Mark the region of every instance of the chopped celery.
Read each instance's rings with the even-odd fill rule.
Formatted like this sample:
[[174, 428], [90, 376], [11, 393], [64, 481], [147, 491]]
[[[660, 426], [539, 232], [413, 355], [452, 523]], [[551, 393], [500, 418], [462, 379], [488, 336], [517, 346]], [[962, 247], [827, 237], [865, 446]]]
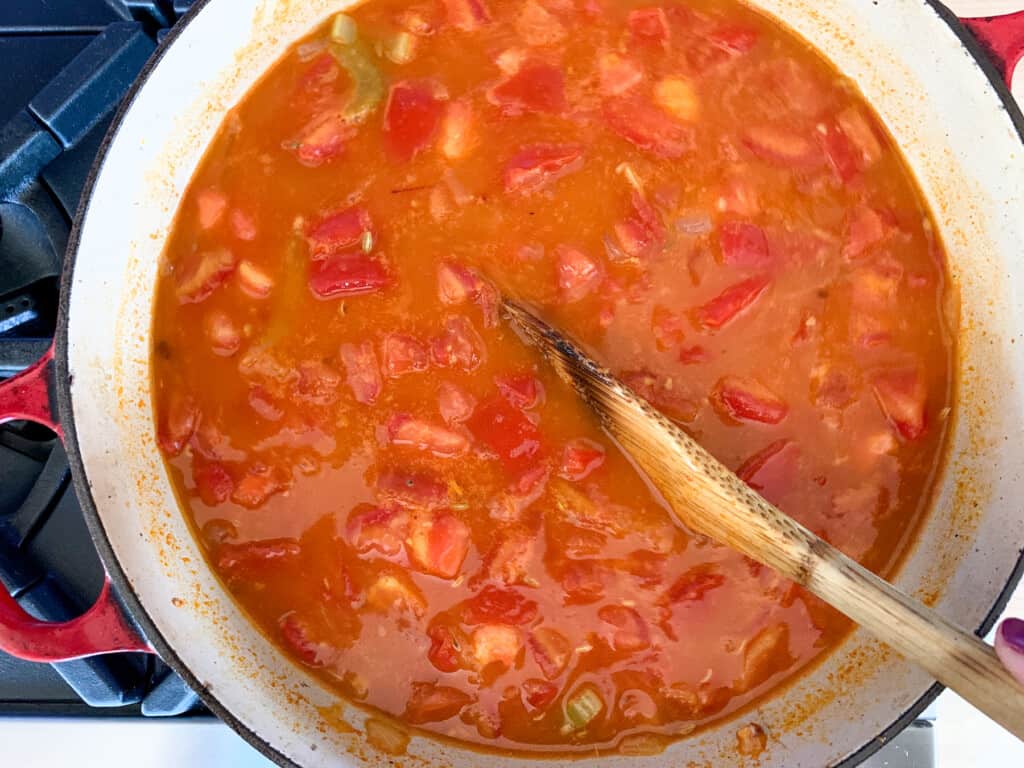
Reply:
[[331, 46], [332, 53], [351, 78], [354, 88], [353, 94], [343, 113], [344, 118], [351, 123], [360, 123], [381, 103], [385, 94], [385, 84], [380, 72], [372, 61], [366, 49], [360, 42], [356, 41], [351, 44], [335, 44]]
[[396, 64], [405, 64], [411, 62], [415, 57], [416, 38], [410, 33], [406, 31], [401, 31], [394, 36], [390, 41], [385, 51], [386, 57]]
[[600, 695], [594, 688], [587, 686], [576, 692], [567, 702], [565, 706], [565, 712], [567, 724], [571, 730], [577, 730], [585, 727], [603, 711], [605, 705]]
[[283, 340], [290, 332], [295, 313], [295, 307], [300, 306], [304, 298], [303, 293], [306, 287], [308, 279], [304, 245], [305, 240], [297, 230], [290, 239], [285, 253], [283, 274], [280, 291], [274, 302], [262, 343], [273, 346]]
[[358, 39], [358, 32], [356, 22], [349, 16], [340, 12], [334, 17], [331, 28], [330, 36], [333, 41], [345, 45], [352, 45]]

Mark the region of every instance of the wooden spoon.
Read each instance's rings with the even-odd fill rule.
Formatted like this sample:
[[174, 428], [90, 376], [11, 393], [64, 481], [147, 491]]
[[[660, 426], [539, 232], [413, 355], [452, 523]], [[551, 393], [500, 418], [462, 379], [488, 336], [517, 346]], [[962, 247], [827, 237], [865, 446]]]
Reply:
[[761, 497], [683, 431], [591, 359], [566, 338], [517, 303], [504, 299], [503, 311], [528, 342], [539, 348], [563, 380], [569, 383], [598, 416], [604, 428], [630, 454], [672, 506], [677, 517], [689, 526], [768, 566], [802, 586], [852, 619], [905, 657], [915, 663], [1017, 737], [1024, 740], [1024, 689], [1002, 666], [991, 647], [902, 592], [840, 552]]

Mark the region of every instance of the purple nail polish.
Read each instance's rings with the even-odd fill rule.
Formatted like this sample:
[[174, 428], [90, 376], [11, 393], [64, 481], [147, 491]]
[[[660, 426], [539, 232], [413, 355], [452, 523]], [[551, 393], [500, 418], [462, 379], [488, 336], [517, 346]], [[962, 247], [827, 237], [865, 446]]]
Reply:
[[1008, 618], [1002, 624], [1000, 630], [1002, 637], [1011, 648], [1020, 653], [1024, 653], [1024, 620], [1013, 618]]

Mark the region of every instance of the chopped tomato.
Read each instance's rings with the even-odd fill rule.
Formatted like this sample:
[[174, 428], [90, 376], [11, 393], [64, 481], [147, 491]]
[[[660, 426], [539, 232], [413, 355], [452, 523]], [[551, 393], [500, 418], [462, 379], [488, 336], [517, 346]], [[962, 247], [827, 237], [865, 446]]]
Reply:
[[471, 301], [479, 306], [482, 312], [485, 327], [492, 327], [497, 324], [498, 302], [497, 289], [476, 272], [458, 263], [447, 261], [441, 263], [438, 268], [438, 295], [444, 305], [457, 306]]
[[763, 159], [777, 163], [800, 166], [813, 162], [815, 158], [815, 144], [808, 138], [791, 127], [786, 127], [779, 125], [757, 124], [747, 128], [744, 135], [747, 146], [754, 154]]
[[678, 358], [679, 362], [685, 365], [691, 365], [706, 362], [711, 357], [707, 350], [702, 345], [693, 345], [695, 346], [683, 347], [679, 350]]
[[199, 420], [199, 409], [193, 397], [184, 393], [179, 389], [175, 389], [166, 401], [165, 411], [158, 427], [157, 440], [162, 450], [170, 456], [177, 456], [188, 442], [195, 431]]
[[456, 716], [463, 708], [475, 700], [470, 695], [456, 688], [438, 685], [434, 683], [414, 683], [412, 693], [403, 716], [406, 721], [415, 725], [443, 721]]
[[633, 652], [645, 649], [650, 645], [650, 638], [649, 631], [643, 619], [634, 608], [620, 605], [608, 605], [603, 607], [598, 611], [598, 615], [601, 620], [615, 628], [611, 634], [610, 643], [614, 650], [622, 652]]
[[444, 421], [450, 425], [464, 422], [470, 418], [476, 405], [476, 399], [470, 394], [453, 383], [446, 381], [439, 385], [439, 410]]
[[450, 160], [456, 160], [467, 156], [474, 149], [478, 142], [476, 126], [476, 119], [471, 105], [468, 100], [460, 99], [448, 103], [441, 123], [439, 143], [443, 154]]
[[560, 68], [544, 63], [524, 63], [512, 74], [492, 88], [488, 93], [488, 99], [504, 113], [510, 115], [526, 113], [547, 113], [558, 114], [564, 112], [566, 108], [564, 77]]
[[204, 323], [207, 338], [214, 353], [221, 356], [231, 356], [237, 352], [241, 344], [241, 332], [228, 314], [220, 310], [214, 310], [206, 315]]
[[339, 253], [320, 263], [313, 271], [309, 280], [310, 289], [317, 298], [326, 299], [362, 295], [379, 291], [391, 284], [391, 276], [381, 262], [367, 254], [361, 252]]
[[604, 463], [605, 455], [605, 449], [600, 443], [584, 438], [578, 438], [569, 442], [563, 450], [562, 461], [558, 473], [562, 477], [571, 481], [581, 481], [587, 477]]
[[637, 394], [659, 410], [667, 417], [676, 421], [691, 422], [696, 418], [698, 410], [697, 404], [674, 387], [670, 387], [666, 379], [657, 376], [645, 370], [623, 372], [620, 379]]
[[798, 446], [790, 440], [782, 439], [772, 443], [746, 460], [737, 470], [736, 475], [773, 504], [778, 504], [785, 495], [792, 490], [796, 482], [800, 452]]
[[292, 100], [300, 107], [305, 106], [322, 98], [331, 91], [341, 75], [341, 68], [336, 58], [329, 51], [324, 51], [311, 60], [305, 70], [298, 79], [295, 98]]
[[619, 96], [625, 93], [637, 85], [642, 81], [644, 73], [641, 65], [632, 59], [615, 53], [605, 53], [598, 60], [598, 71], [602, 93], [607, 96]]
[[687, 571], [670, 587], [666, 595], [669, 602], [674, 603], [696, 602], [702, 600], [709, 591], [716, 589], [725, 584], [725, 578], [722, 574], [712, 572], [705, 567], [698, 566]]
[[448, 23], [457, 28], [464, 31], [473, 31], [490, 22], [491, 16], [487, 5], [484, 0], [442, 0], [443, 5], [446, 10]]
[[862, 168], [869, 168], [881, 159], [884, 151], [877, 134], [859, 107], [851, 105], [842, 111], [837, 117], [837, 122], [844, 135], [848, 138], [859, 154], [859, 161]]
[[746, 268], [760, 268], [768, 266], [771, 261], [768, 242], [764, 232], [759, 226], [748, 222], [738, 221], [726, 221], [719, 227], [719, 241], [723, 260], [726, 264]]
[[243, 260], [238, 264], [236, 274], [240, 288], [250, 297], [260, 299], [269, 296], [274, 286], [274, 279], [262, 269], [249, 261]]
[[368, 211], [364, 206], [356, 206], [331, 213], [320, 220], [308, 231], [306, 236], [311, 259], [318, 261], [360, 245], [366, 233], [373, 234], [374, 230], [372, 220]]
[[483, 669], [494, 663], [499, 663], [509, 668], [514, 667], [522, 649], [522, 640], [518, 629], [507, 624], [483, 624], [473, 630], [471, 640], [475, 662], [478, 669]]
[[270, 496], [288, 489], [290, 485], [290, 478], [284, 470], [262, 466], [250, 468], [247, 474], [236, 484], [231, 497], [232, 501], [250, 509], [254, 509], [262, 505]]
[[710, 396], [710, 400], [716, 411], [724, 417], [739, 421], [750, 421], [768, 424], [777, 424], [785, 418], [789, 410], [788, 406], [770, 390], [758, 381], [751, 379], [743, 379], [733, 376], [724, 376], [716, 385]]
[[498, 390], [505, 399], [516, 408], [528, 410], [536, 407], [543, 403], [545, 394], [544, 387], [536, 377], [527, 373], [521, 373], [496, 376], [495, 380]]
[[759, 37], [757, 30], [739, 25], [723, 24], [716, 27], [708, 33], [710, 41], [719, 48], [735, 56], [747, 53], [757, 44]]
[[482, 573], [488, 578], [499, 580], [508, 585], [537, 583], [529, 567], [533, 561], [535, 536], [529, 531], [516, 529], [500, 538], [489, 552], [484, 556]]
[[516, 15], [515, 28], [520, 37], [530, 46], [543, 46], [552, 45], [565, 39], [567, 33], [565, 27], [559, 19], [536, 0], [528, 0]]
[[408, 162], [432, 142], [441, 119], [443, 103], [435, 97], [437, 86], [430, 82], [401, 81], [391, 86], [384, 119], [384, 133], [387, 145], [393, 157], [400, 162]]
[[201, 463], [193, 469], [193, 477], [197, 491], [203, 503], [209, 506], [215, 506], [228, 500], [234, 489], [234, 482], [224, 465], [218, 462]]
[[201, 229], [209, 230], [216, 226], [221, 219], [228, 205], [228, 201], [224, 194], [214, 188], [205, 188], [197, 193], [196, 200], [198, 221]]
[[464, 641], [455, 630], [445, 624], [435, 623], [428, 628], [427, 634], [431, 641], [431, 646], [428, 652], [428, 657], [435, 668], [443, 672], [456, 672], [462, 665]]
[[526, 679], [522, 685], [524, 698], [529, 707], [533, 709], [543, 709], [550, 705], [558, 695], [559, 690], [557, 686], [549, 682], [535, 679]]
[[614, 225], [614, 230], [623, 251], [630, 257], [646, 257], [662, 247], [666, 240], [666, 230], [655, 209], [635, 190], [631, 195], [629, 215]]
[[825, 154], [837, 177], [842, 183], [848, 183], [858, 176], [861, 171], [862, 163], [857, 151], [845, 134], [836, 125], [824, 123], [819, 126], [819, 130], [822, 134], [821, 139]]
[[424, 598], [417, 587], [408, 580], [408, 576], [401, 572], [392, 573], [388, 572], [381, 575], [367, 590], [366, 605], [379, 613], [387, 613], [393, 610], [412, 614], [418, 618], [423, 616], [426, 611], [427, 606]]
[[470, 321], [462, 316], [448, 316], [445, 321], [445, 325], [443, 333], [431, 341], [430, 348], [432, 362], [439, 367], [450, 368], [459, 367], [467, 371], [474, 371], [486, 358], [486, 351], [483, 340]]
[[346, 369], [347, 382], [357, 402], [368, 405], [375, 403], [382, 389], [382, 380], [378, 363], [372, 344], [367, 340], [358, 345], [347, 343], [340, 345], [340, 357]]
[[469, 529], [463, 522], [449, 512], [437, 512], [431, 519], [416, 515], [411, 522], [408, 536], [405, 542], [410, 559], [415, 566], [427, 573], [451, 580], [457, 576], [469, 550]]
[[521, 410], [513, 407], [502, 396], [494, 396], [480, 405], [466, 424], [476, 440], [486, 445], [495, 452], [510, 472], [517, 473], [531, 466], [541, 452], [540, 432], [534, 424]]
[[557, 259], [556, 266], [560, 296], [564, 302], [571, 303], [581, 300], [594, 291], [600, 284], [603, 278], [603, 270], [598, 262], [576, 247], [562, 244], [556, 247], [555, 252]]
[[628, 27], [634, 38], [642, 42], [654, 42], [660, 44], [668, 43], [670, 36], [670, 30], [668, 20], [664, 9], [660, 7], [649, 7], [630, 11], [627, 18]]
[[606, 587], [606, 580], [610, 578], [605, 569], [590, 561], [583, 560], [569, 562], [560, 579], [565, 596], [564, 601], [565, 605], [580, 605], [593, 603], [603, 598]]
[[426, 346], [416, 338], [403, 333], [389, 333], [384, 336], [381, 349], [381, 356], [384, 375], [390, 378], [397, 378], [410, 373], [423, 372], [429, 368], [429, 352]]
[[327, 643], [312, 640], [312, 632], [308, 623], [297, 616], [293, 613], [289, 613], [281, 619], [279, 626], [282, 639], [287, 646], [297, 655], [299, 659], [309, 666], [318, 667], [326, 666], [337, 656], [338, 650]]
[[408, 527], [408, 520], [406, 515], [395, 509], [385, 509], [367, 505], [359, 505], [349, 514], [345, 528], [346, 538], [350, 545], [359, 553], [366, 553], [376, 551], [386, 556], [395, 556], [401, 551]]
[[652, 312], [651, 327], [652, 333], [660, 350], [670, 349], [683, 341], [686, 329], [684, 316], [674, 312], [660, 305], [656, 305]]
[[760, 276], [747, 279], [728, 288], [698, 309], [696, 315], [697, 322], [704, 328], [716, 330], [721, 328], [733, 320], [752, 305], [763, 294], [770, 284], [770, 279], [764, 276]]
[[860, 206], [854, 210], [850, 217], [847, 229], [847, 239], [842, 253], [847, 259], [857, 259], [874, 245], [883, 241], [895, 230], [895, 222], [891, 214], [866, 206]]
[[193, 254], [187, 262], [176, 269], [177, 281], [176, 295], [180, 303], [198, 303], [209, 297], [235, 270], [237, 263], [237, 257], [229, 250], [222, 248], [210, 251], [204, 251]]
[[338, 389], [341, 383], [341, 375], [336, 369], [319, 360], [306, 360], [298, 364], [298, 378], [292, 390], [296, 399], [318, 405], [327, 405], [332, 403], [338, 398]]
[[528, 599], [515, 590], [487, 585], [483, 590], [471, 598], [465, 605], [463, 611], [463, 619], [467, 624], [474, 625], [493, 623], [502, 623], [512, 625], [523, 625], [531, 623], [537, 617], [538, 607], [536, 602]]
[[689, 153], [695, 148], [695, 135], [693, 127], [679, 122], [646, 100], [635, 96], [623, 97], [605, 100], [603, 112], [606, 121], [611, 129], [622, 138], [643, 150], [665, 159], [676, 159]]
[[760, 200], [757, 188], [745, 175], [735, 174], [730, 176], [723, 182], [716, 206], [721, 213], [731, 213], [740, 216], [748, 217], [757, 215], [761, 210]]
[[396, 445], [413, 447], [419, 450], [429, 452], [436, 456], [444, 458], [454, 457], [462, 454], [469, 448], [469, 441], [462, 434], [403, 413], [392, 416], [387, 423], [387, 431], [390, 442]]
[[449, 502], [448, 486], [430, 474], [391, 468], [381, 470], [376, 482], [377, 496], [381, 503], [394, 504], [411, 509], [433, 510], [447, 506]]
[[917, 367], [890, 370], [876, 375], [873, 381], [873, 391], [882, 410], [892, 427], [906, 440], [915, 440], [924, 434], [927, 424], [926, 412], [927, 386]]
[[257, 225], [253, 218], [245, 211], [236, 207], [231, 210], [229, 217], [229, 221], [232, 232], [237, 239], [249, 242], [255, 240], [258, 234]]
[[572, 648], [568, 640], [563, 633], [551, 627], [542, 626], [536, 628], [529, 634], [528, 641], [533, 657], [545, 678], [552, 680], [557, 678], [565, 671], [572, 654]]
[[293, 539], [279, 538], [248, 542], [240, 544], [224, 543], [218, 547], [215, 560], [219, 570], [229, 574], [248, 569], [261, 568], [274, 563], [285, 562], [295, 559], [301, 554], [301, 546]]
[[548, 186], [555, 181], [582, 168], [583, 147], [575, 144], [534, 144], [523, 148], [509, 160], [504, 169], [504, 185], [506, 191], [524, 194], [531, 194]]
[[356, 128], [349, 122], [342, 109], [328, 109], [312, 118], [293, 139], [284, 142], [284, 147], [294, 152], [296, 158], [304, 166], [315, 168], [334, 160], [344, 154], [347, 142], [356, 135]]

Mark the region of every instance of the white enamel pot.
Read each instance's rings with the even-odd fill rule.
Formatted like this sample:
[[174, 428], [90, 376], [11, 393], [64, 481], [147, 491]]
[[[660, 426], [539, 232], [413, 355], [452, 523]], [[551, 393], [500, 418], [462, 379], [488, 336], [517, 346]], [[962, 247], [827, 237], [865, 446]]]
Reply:
[[[394, 758], [366, 744], [363, 712], [345, 703], [256, 632], [209, 569], [181, 514], [155, 440], [150, 371], [151, 321], [158, 261], [182, 193], [226, 112], [293, 41], [348, 2], [337, 0], [206, 0], [174, 29], [143, 73], [114, 122], [83, 198], [64, 273], [59, 332], [54, 352], [23, 376], [0, 387], [0, 418], [29, 417], [61, 427], [91, 533], [130, 618], [105, 594], [90, 614], [59, 628], [29, 621], [0, 589], [0, 649], [42, 661], [124, 648], [154, 650], [190, 684], [212, 710], [258, 749], [282, 765], [320, 766], [387, 765]], [[951, 452], [935, 506], [895, 579], [898, 587], [935, 605], [942, 614], [980, 633], [986, 632], [1021, 574], [1024, 537], [1024, 390], [1024, 122], [995, 69], [960, 22], [930, 0], [759, 0], [753, 3], [807, 39], [857, 83], [897, 140], [931, 207], [950, 255], [952, 279], [961, 299], [959, 390]], [[743, 716], [763, 724], [770, 738], [759, 765], [783, 768], [854, 766], [909, 723], [940, 690], [933, 680], [857, 629], [817, 668]], [[609, 757], [606, 763], [617, 766], [735, 765], [735, 720], [682, 740], [657, 757]], [[529, 759], [486, 755], [414, 735], [400, 763], [433, 766], [522, 766]], [[1018, 56], [1024, 37], [1015, 27], [974, 23], [1005, 59]], [[340, 716], [354, 727], [353, 733], [336, 727]]]

